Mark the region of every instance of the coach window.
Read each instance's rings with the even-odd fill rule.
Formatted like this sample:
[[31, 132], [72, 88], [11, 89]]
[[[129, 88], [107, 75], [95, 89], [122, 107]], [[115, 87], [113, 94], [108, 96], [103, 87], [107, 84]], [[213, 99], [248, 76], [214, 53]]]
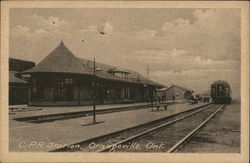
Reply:
[[219, 95], [223, 95], [223, 87], [221, 86], [219, 86]]
[[214, 95], [215, 97], [216, 93], [216, 89], [213, 85], [212, 90], [212, 95]]
[[225, 93], [228, 94], [229, 92], [229, 88], [227, 87], [225, 87]]

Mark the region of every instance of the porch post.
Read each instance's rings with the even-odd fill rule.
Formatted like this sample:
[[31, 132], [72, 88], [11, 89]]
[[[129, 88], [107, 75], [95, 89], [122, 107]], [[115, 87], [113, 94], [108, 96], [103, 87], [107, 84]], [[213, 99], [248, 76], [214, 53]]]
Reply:
[[27, 87], [28, 91], [27, 102], [28, 107], [30, 105], [31, 97], [31, 90], [33, 82], [33, 80], [31, 77], [29, 80], [28, 78]]
[[29, 106], [30, 105], [31, 95], [31, 87], [32, 86], [28, 85], [28, 92], [27, 105]]
[[77, 78], [77, 86], [78, 100], [78, 106], [80, 106], [80, 80], [81, 79]]

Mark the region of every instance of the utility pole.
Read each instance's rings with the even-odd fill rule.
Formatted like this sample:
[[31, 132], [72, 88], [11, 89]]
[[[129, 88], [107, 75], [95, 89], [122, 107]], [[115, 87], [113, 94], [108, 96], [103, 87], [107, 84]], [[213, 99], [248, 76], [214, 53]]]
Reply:
[[147, 78], [149, 78], [149, 65], [147, 65]]
[[94, 58], [94, 62], [93, 65], [94, 63], [93, 74], [93, 78], [94, 76], [93, 83], [93, 123], [96, 123], [96, 74], [95, 76], [96, 71], [95, 60], [95, 56]]
[[97, 86], [98, 81], [96, 80], [97, 76], [96, 77], [96, 72], [101, 71], [101, 70], [100, 68], [96, 66], [95, 58], [94, 56], [93, 69], [93, 84], [92, 82], [93, 88], [93, 124], [97, 123], [96, 122], [96, 107], [97, 93], [97, 89], [96, 91], [98, 84]]

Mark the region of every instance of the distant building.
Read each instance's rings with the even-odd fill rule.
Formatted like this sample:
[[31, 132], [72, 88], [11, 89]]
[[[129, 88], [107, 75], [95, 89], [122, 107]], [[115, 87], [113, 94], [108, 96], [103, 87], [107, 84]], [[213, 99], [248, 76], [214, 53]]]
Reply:
[[157, 95], [161, 97], [165, 95], [166, 95], [166, 91], [168, 88], [169, 87], [165, 87], [157, 90]]
[[28, 89], [27, 82], [19, 77], [17, 77], [17, 73], [31, 68], [36, 65], [35, 64], [34, 62], [27, 61], [18, 59], [10, 58], [9, 59], [9, 105], [22, 104], [27, 104], [28, 94]]
[[203, 96], [210, 97], [211, 95], [211, 90], [206, 90], [208, 91], [203, 91], [205, 92], [201, 93], [201, 97], [202, 96], [205, 97]]
[[[134, 71], [122, 69], [97, 62], [96, 63], [96, 69], [101, 70], [96, 72], [96, 78], [94, 79], [93, 71], [94, 70], [93, 61], [92, 61], [77, 57], [61, 42], [59, 46], [54, 49], [50, 54], [34, 67], [26, 71], [22, 72], [22, 75], [30, 76], [28, 80], [29, 84], [29, 100], [28, 105], [43, 106], [64, 106], [81, 105], [92, 104], [93, 97], [96, 97], [97, 104], [124, 103], [146, 101], [156, 93], [156, 89], [164, 86], [153, 81], [145, 77]], [[94, 80], [97, 81], [94, 88]]]
[[176, 85], [172, 85], [172, 86], [166, 89], [165, 92], [166, 96], [168, 100], [173, 100], [173, 95], [175, 99], [176, 100], [185, 100], [189, 98], [190, 96], [194, 91], [190, 90], [191, 89], [184, 88], [180, 86]]

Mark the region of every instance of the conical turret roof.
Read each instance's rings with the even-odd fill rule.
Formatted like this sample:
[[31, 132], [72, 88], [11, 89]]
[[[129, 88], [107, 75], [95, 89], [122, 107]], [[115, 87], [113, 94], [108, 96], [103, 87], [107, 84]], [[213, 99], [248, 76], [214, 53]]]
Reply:
[[23, 72], [25, 74], [29, 73], [44, 72], [50, 72], [67, 73], [86, 74], [91, 74], [93, 73], [90, 68], [89, 68], [85, 65], [75, 56], [73, 54], [64, 44], [62, 40], [61, 43], [46, 57], [39, 63], [34, 67], [28, 70]]
[[[23, 74], [27, 74], [43, 72], [54, 73], [69, 73], [76, 74], [89, 75], [93, 75], [93, 61], [88, 60], [81, 58], [76, 57], [65, 45], [64, 45], [63, 40], [52, 52], [39, 63], [34, 67], [30, 69], [23, 72], [21, 73]], [[112, 66], [97, 62], [96, 63], [96, 67], [100, 67], [101, 71], [96, 72], [96, 76], [102, 79], [125, 82], [133, 83], [144, 84], [154, 85], [160, 87], [166, 87], [163, 85], [155, 82], [143, 76], [136, 72], [130, 70], [116, 71], [117, 72], [125, 72], [130, 75], [129, 76], [128, 78], [123, 78], [113, 75], [109, 73], [111, 68], [112, 70], [117, 69], [121, 70], [120, 69]]]

